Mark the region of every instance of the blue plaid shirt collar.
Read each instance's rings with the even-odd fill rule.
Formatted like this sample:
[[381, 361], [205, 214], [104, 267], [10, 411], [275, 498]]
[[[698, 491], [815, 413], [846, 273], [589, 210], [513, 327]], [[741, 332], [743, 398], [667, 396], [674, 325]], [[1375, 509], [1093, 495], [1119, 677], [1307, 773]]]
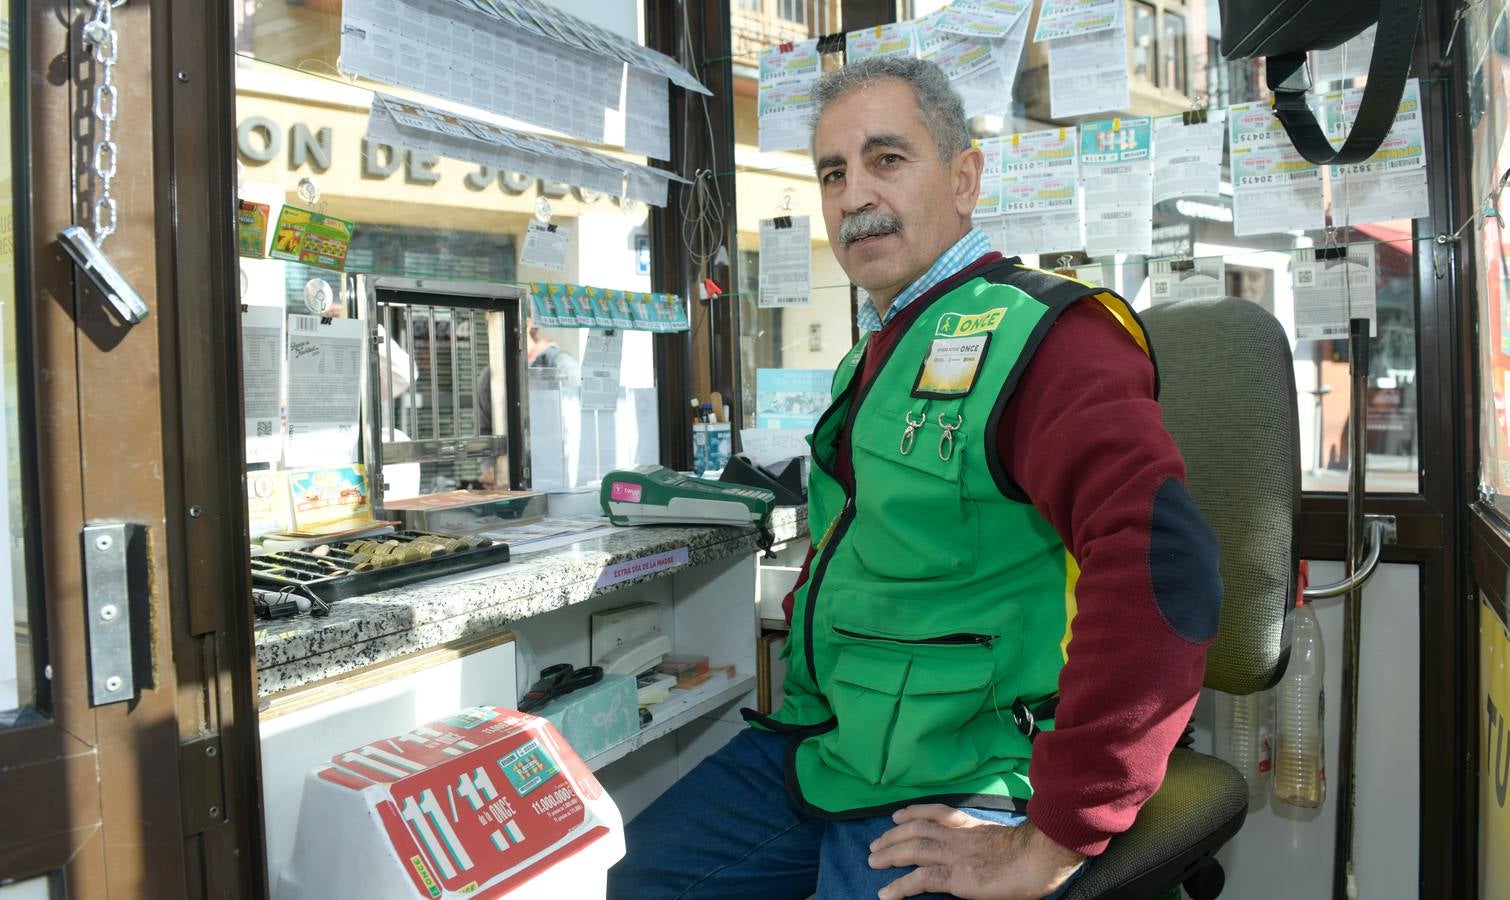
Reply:
[[868, 296], [859, 306], [856, 317], [858, 328], [862, 331], [877, 332], [904, 308], [919, 297], [940, 283], [956, 274], [991, 250], [989, 239], [979, 227], [973, 227], [970, 231], [941, 255], [927, 271], [899, 294], [888, 309], [884, 317], [880, 316], [872, 300]]

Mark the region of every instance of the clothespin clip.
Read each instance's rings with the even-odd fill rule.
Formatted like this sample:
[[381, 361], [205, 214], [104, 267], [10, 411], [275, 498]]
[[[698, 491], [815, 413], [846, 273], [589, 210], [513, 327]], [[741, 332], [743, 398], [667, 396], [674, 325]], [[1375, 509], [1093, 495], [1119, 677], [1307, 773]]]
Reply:
[[846, 34], [841, 31], [818, 37], [817, 49], [820, 54], [826, 54], [842, 52], [847, 48]]
[[554, 223], [546, 223], [545, 227], [548, 232], [553, 233], [557, 232], [558, 226]]
[[1195, 261], [1188, 258], [1186, 259], [1174, 259], [1169, 262], [1171, 273], [1177, 273], [1190, 272], [1195, 270]]
[[1057, 261], [1057, 266], [1054, 270], [1056, 274], [1067, 277], [1074, 278], [1077, 274], [1076, 270], [1071, 266], [1073, 257], [1069, 255], [1061, 255]]
[[774, 228], [778, 230], [789, 229], [792, 227], [792, 217], [784, 215], [775, 217], [773, 221]]
[[794, 44], [790, 41], [786, 41], [779, 44], [778, 51], [781, 53], [791, 53], [794, 49]]
[[723, 293], [721, 288], [712, 278], [704, 278], [701, 285], [703, 293], [703, 300], [711, 300], [719, 297]]

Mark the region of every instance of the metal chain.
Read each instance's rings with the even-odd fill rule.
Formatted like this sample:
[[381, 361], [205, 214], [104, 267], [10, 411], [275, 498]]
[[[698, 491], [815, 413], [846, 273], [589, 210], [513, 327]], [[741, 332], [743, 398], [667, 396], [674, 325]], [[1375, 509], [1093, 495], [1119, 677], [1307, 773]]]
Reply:
[[99, 125], [98, 138], [90, 158], [90, 166], [100, 191], [93, 210], [95, 244], [100, 246], [116, 230], [118, 223], [116, 204], [111, 194], [111, 184], [117, 170], [118, 152], [113, 137], [113, 124], [117, 117], [117, 91], [114, 80], [114, 70], [118, 49], [118, 34], [112, 22], [112, 8], [123, 4], [126, 0], [95, 0], [93, 17], [83, 26], [83, 41], [90, 49], [98, 70], [97, 81], [93, 96], [92, 113]]

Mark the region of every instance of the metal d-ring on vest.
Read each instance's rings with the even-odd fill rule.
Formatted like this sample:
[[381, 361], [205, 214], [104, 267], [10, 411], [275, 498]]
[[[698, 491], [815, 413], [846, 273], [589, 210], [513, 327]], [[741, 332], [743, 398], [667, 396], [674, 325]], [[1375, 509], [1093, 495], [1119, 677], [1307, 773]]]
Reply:
[[962, 415], [956, 413], [954, 425], [949, 424], [944, 421], [944, 415], [941, 411], [937, 417], [938, 423], [944, 431], [940, 438], [939, 451], [939, 458], [943, 461], [950, 461], [954, 452], [954, 433], [959, 430], [962, 425]]
[[902, 436], [899, 448], [900, 454], [904, 456], [909, 455], [912, 451], [916, 433], [918, 429], [926, 425], [926, 415], [920, 412], [917, 422], [912, 420], [910, 411], [904, 411], [904, 419], [907, 424]]

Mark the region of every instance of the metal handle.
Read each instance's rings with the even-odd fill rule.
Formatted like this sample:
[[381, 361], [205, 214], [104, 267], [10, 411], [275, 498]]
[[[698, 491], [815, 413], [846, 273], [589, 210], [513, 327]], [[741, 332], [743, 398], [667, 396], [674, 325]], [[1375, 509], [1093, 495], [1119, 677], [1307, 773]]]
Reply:
[[1303, 593], [1304, 598], [1309, 601], [1340, 596], [1362, 585], [1371, 577], [1379, 562], [1383, 545], [1396, 543], [1396, 522], [1393, 516], [1366, 516], [1365, 535], [1366, 547], [1363, 560], [1356, 571], [1341, 581], [1326, 585], [1307, 587]]

